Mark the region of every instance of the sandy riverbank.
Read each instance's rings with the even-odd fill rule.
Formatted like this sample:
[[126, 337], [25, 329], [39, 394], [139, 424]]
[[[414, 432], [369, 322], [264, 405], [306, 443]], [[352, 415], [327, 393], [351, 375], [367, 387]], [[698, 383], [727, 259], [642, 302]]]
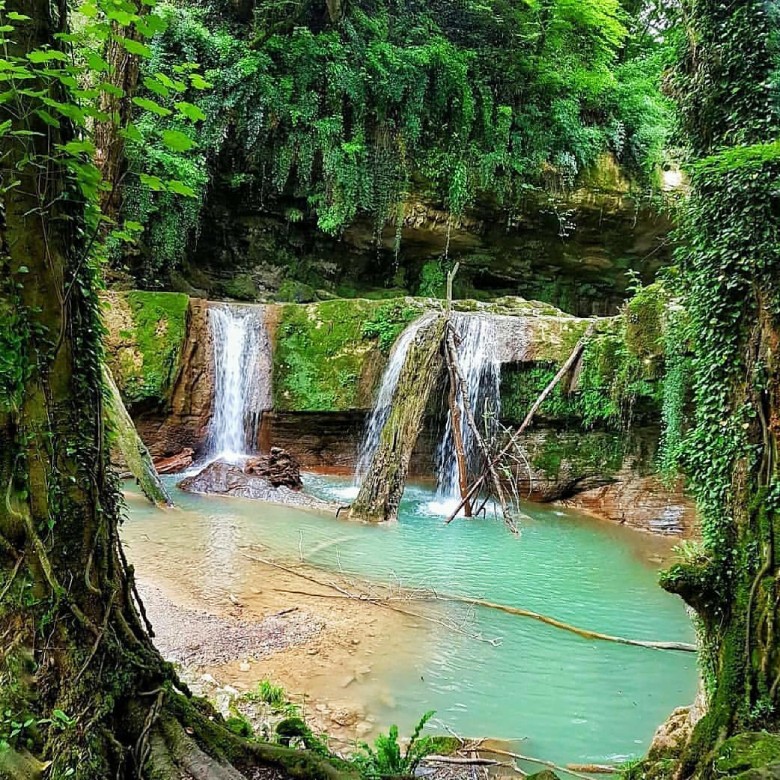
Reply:
[[[215, 699], [224, 698], [224, 690], [240, 694], [254, 690], [260, 680], [267, 679], [283, 687], [293, 701], [300, 705], [315, 731], [327, 732], [345, 743], [369, 737], [389, 724], [376, 722], [377, 705], [385, 711], [394, 707], [393, 692], [386, 687], [395, 667], [402, 667], [410, 648], [418, 655], [431, 639], [432, 625], [367, 601], [333, 598], [335, 592], [262, 561], [265, 552], [254, 548], [238, 551], [228, 565], [242, 569], [239, 579], [231, 572], [232, 590], [222, 587], [219, 570], [202, 577], [202, 551], [182, 549], [182, 545], [169, 544], [164, 536], [154, 539], [130, 523], [122, 532], [155, 635], [155, 640], [165, 657], [185, 667], [185, 676], [199, 691]], [[310, 572], [320, 579], [354, 591], [355, 582], [330, 572], [326, 573], [296, 563], [296, 571]]]

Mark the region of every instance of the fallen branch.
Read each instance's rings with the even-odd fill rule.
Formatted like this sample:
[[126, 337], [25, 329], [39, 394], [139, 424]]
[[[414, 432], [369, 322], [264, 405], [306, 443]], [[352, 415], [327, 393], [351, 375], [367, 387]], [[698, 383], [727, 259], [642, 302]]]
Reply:
[[595, 324], [591, 323], [568, 358], [551, 381], [534, 402], [522, 423], [511, 436], [504, 448], [488, 463], [481, 476], [476, 480], [459, 505], [450, 515], [445, 522], [445, 525], [451, 523], [459, 513], [467, 501], [472, 500], [488, 477], [491, 469], [495, 469], [495, 467], [516, 443], [518, 439], [530, 425], [540, 407], [555, 388], [576, 363], [581, 355], [587, 342], [594, 332]]
[[566, 765], [568, 769], [587, 774], [594, 774], [598, 775], [611, 774], [619, 774], [621, 770], [619, 768], [612, 765], [592, 764], [575, 764], [571, 763]]
[[[243, 554], [247, 558], [276, 567], [321, 586], [331, 588], [338, 591], [340, 595], [328, 594], [320, 594], [294, 590], [274, 589], [279, 592], [323, 598], [340, 598], [367, 602], [401, 611], [399, 607], [391, 606], [388, 602], [395, 601], [411, 602], [416, 601], [441, 601], [491, 609], [536, 620], [550, 626], [573, 633], [583, 638], [659, 650], [687, 652], [697, 652], [697, 647], [693, 644], [678, 642], [667, 642], [633, 639], [596, 632], [569, 624], [552, 617], [526, 609], [469, 597], [434, 593], [410, 594], [398, 597], [382, 597], [351, 593], [338, 586], [322, 582], [284, 566]], [[444, 625], [441, 621], [416, 613], [402, 611], [407, 614]]]

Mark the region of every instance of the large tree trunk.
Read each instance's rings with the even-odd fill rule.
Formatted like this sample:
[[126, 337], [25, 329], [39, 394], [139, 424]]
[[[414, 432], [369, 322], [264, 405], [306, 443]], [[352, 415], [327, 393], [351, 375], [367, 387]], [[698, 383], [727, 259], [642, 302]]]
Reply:
[[[104, 780], [108, 778], [243, 778], [239, 770], [261, 762], [283, 767], [282, 775], [325, 778], [337, 774], [326, 762], [275, 746], [251, 744], [229, 734], [209, 706], [184, 697], [173, 672], [154, 647], [119, 539], [120, 494], [109, 466], [103, 412], [104, 404], [98, 267], [85, 253], [83, 201], [58, 160], [49, 159], [46, 170], [28, 163], [30, 154], [39, 162], [69, 136], [37, 120], [32, 110], [36, 83], [27, 80], [28, 95], [20, 95], [10, 114], [14, 130], [32, 131], [33, 135], [4, 135], [0, 141], [4, 183], [20, 182], [5, 194], [5, 210], [0, 232], [0, 486], [0, 710], [25, 725], [22, 735], [0, 734], [11, 742], [11, 749], [0, 749], [0, 778], [39, 778], [47, 762], [46, 779]], [[11, 55], [19, 56], [55, 43], [56, 26], [49, 0], [7, 0], [6, 10], [28, 15], [8, 44]]]
[[397, 519], [399, 505], [404, 491], [412, 453], [423, 425], [425, 411], [431, 391], [443, 368], [441, 347], [445, 323], [444, 317], [439, 317], [420, 329], [407, 354], [393, 399], [391, 412], [382, 431], [379, 445], [350, 512], [352, 518], [374, 522], [393, 521]]
[[698, 612], [703, 673], [709, 712], [696, 726], [678, 776], [712, 778], [714, 757], [723, 741], [739, 731], [780, 728], [780, 591], [778, 587], [780, 512], [777, 453], [780, 419], [780, 212], [776, 187], [780, 171], [777, 149], [760, 144], [776, 140], [780, 127], [774, 70], [777, 60], [775, 22], [768, 3], [752, 0], [722, 3], [711, 0], [686, 1], [689, 43], [675, 81], [683, 122], [695, 156], [704, 161], [693, 173], [691, 198], [682, 217], [680, 259], [695, 339], [694, 385], [696, 418], [686, 455], [701, 516], [704, 548], [698, 558], [671, 568], [661, 579], [666, 589], [679, 594]]

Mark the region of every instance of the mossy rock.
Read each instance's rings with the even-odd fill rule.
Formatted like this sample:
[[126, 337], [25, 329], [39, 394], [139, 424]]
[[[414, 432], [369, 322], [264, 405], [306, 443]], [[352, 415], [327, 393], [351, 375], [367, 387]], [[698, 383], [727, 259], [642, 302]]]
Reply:
[[551, 770], [547, 769], [527, 776], [527, 780], [560, 780], [559, 776]]
[[186, 337], [189, 301], [188, 295], [180, 293], [133, 291], [126, 293], [107, 294], [104, 319], [108, 332], [106, 338], [107, 361], [128, 407], [164, 405], [179, 369], [179, 361]]
[[640, 288], [626, 304], [624, 315], [625, 321], [625, 341], [630, 351], [639, 359], [651, 359], [661, 357], [664, 351], [664, 319], [669, 296], [664, 287], [657, 283]]
[[259, 291], [254, 279], [250, 273], [243, 273], [232, 277], [228, 280], [223, 282], [219, 285], [219, 292], [226, 297], [241, 301], [253, 302], [257, 300], [259, 295]]
[[735, 780], [780, 780], [780, 762], [757, 769], [752, 769], [738, 775], [734, 776]]
[[391, 302], [362, 299], [338, 299], [305, 305], [287, 304], [280, 307], [274, 353], [274, 405], [277, 410], [295, 412], [336, 412], [371, 408], [374, 390], [383, 370], [389, 348], [408, 322], [422, 312], [422, 307], [412, 299], [397, 299]]
[[[739, 776], [743, 777], [745, 773], [751, 773], [755, 770], [766, 770], [771, 766], [777, 767], [780, 763], [780, 735], [772, 734], [765, 732], [746, 732], [733, 736], [724, 742], [714, 763], [717, 774], [729, 777]], [[771, 777], [780, 776], [776, 774], [749, 774], [750, 777]], [[777, 772], [776, 768], [772, 771]]]

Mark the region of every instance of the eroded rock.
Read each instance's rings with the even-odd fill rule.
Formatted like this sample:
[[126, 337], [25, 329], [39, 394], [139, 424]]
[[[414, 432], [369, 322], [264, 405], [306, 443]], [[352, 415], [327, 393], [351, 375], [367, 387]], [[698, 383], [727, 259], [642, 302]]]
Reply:
[[284, 485], [274, 486], [267, 478], [251, 473], [246, 473], [241, 465], [218, 460], [209, 464], [195, 476], [186, 478], [179, 483], [180, 488], [189, 492], [230, 496], [333, 512], [338, 509], [338, 505], [307, 494], [298, 489], [294, 490]]
[[265, 478], [273, 487], [285, 486], [294, 490], [300, 490], [303, 486], [300, 471], [300, 465], [296, 459], [284, 449], [277, 447], [272, 447], [269, 454], [251, 458], [245, 462], [243, 469], [244, 474]]

